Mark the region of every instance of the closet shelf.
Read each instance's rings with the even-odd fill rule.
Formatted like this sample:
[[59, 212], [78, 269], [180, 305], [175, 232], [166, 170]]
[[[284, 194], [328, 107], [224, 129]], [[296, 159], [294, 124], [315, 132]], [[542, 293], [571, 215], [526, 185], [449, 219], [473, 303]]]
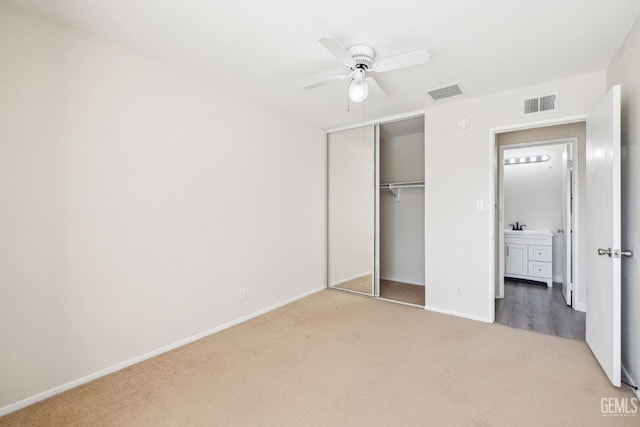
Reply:
[[399, 201], [400, 197], [400, 191], [403, 189], [409, 189], [424, 188], [424, 181], [406, 181], [404, 182], [396, 182], [384, 183], [380, 184], [380, 190], [387, 190], [393, 193], [395, 201]]

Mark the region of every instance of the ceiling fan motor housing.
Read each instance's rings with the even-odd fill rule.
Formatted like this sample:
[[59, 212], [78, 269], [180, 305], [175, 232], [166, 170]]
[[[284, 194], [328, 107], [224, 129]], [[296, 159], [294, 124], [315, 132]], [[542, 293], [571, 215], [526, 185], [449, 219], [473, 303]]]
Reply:
[[368, 70], [372, 69], [373, 64], [375, 56], [375, 52], [373, 48], [369, 46], [365, 45], [356, 45], [347, 49], [347, 53], [352, 57], [355, 63], [352, 69], [359, 69], [357, 68]]

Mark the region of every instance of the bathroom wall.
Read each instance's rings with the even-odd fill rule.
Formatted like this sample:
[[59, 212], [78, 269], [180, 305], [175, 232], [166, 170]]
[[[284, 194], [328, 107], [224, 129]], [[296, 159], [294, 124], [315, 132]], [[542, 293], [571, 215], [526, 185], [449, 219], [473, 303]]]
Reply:
[[548, 230], [553, 232], [553, 282], [560, 282], [564, 280], [563, 273], [564, 267], [565, 236], [557, 231], [562, 228], [563, 214], [563, 190], [562, 156], [565, 144], [560, 145], [552, 145], [505, 150], [504, 158], [538, 155], [549, 155], [551, 159], [547, 162], [504, 165], [504, 219], [505, 229], [517, 221], [526, 225], [525, 230]]

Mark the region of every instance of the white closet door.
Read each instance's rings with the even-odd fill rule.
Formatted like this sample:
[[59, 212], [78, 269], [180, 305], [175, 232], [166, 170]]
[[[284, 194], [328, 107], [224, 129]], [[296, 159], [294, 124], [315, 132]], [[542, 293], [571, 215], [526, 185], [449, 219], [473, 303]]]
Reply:
[[376, 180], [374, 126], [367, 126], [329, 134], [327, 142], [328, 152], [328, 286], [343, 290], [374, 295], [375, 259], [374, 242], [377, 184]]

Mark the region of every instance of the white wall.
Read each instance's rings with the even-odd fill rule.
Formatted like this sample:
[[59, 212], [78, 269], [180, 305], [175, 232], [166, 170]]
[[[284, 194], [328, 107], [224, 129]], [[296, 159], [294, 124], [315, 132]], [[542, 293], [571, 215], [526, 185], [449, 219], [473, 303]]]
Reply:
[[[323, 286], [325, 282], [325, 138], [322, 130], [309, 128], [229, 96], [136, 53], [87, 34], [32, 17], [0, 3], [0, 236], [0, 408]], [[239, 303], [238, 288], [246, 288], [246, 301]]]
[[329, 186], [328, 190], [329, 216], [329, 283], [335, 285], [360, 277], [372, 274], [373, 270], [375, 189], [375, 154], [372, 125], [360, 128], [328, 134], [329, 168]]
[[[420, 180], [424, 180], [424, 132], [406, 135], [392, 136], [385, 136], [386, 132], [381, 129], [380, 150], [380, 183]], [[385, 126], [384, 123], [381, 128]]]
[[[380, 274], [382, 278], [408, 283], [424, 285], [425, 270], [424, 257], [424, 191], [420, 189], [401, 190], [399, 201], [395, 201], [393, 194], [387, 191], [381, 192], [380, 199]], [[392, 137], [384, 137], [385, 132], [381, 132], [380, 149], [380, 183], [424, 180], [424, 133]]]
[[[493, 143], [489, 129], [524, 123], [588, 113], [592, 107], [605, 92], [605, 73], [596, 73], [526, 88], [434, 106], [426, 111], [425, 181], [431, 184], [426, 187], [426, 230], [427, 236], [426, 255], [428, 308], [491, 321], [493, 309], [493, 273], [496, 266], [490, 261], [494, 246], [492, 205], [494, 166]], [[522, 99], [557, 92], [560, 105], [558, 111], [523, 117], [520, 108]], [[462, 117], [469, 117], [471, 125], [467, 130], [457, 130], [456, 121]], [[476, 211], [477, 200], [484, 201], [485, 211]], [[456, 296], [457, 286], [463, 287], [463, 296]]]
[[504, 150], [504, 158], [538, 155], [549, 155], [551, 159], [547, 162], [504, 165], [504, 219], [505, 229], [509, 229], [509, 224], [513, 224], [517, 221], [521, 224], [526, 224], [525, 230], [545, 230], [553, 232], [553, 282], [562, 282], [564, 274], [564, 236], [556, 231], [563, 227], [563, 164], [562, 155], [566, 144], [561, 145], [551, 145]]
[[640, 385], [640, 224], [640, 171], [638, 165], [640, 165], [640, 78], [640, 21], [637, 21], [632, 31], [607, 70], [607, 87], [622, 84], [622, 195], [622, 248], [634, 250], [634, 257], [622, 259], [622, 363], [630, 378], [636, 385]]

